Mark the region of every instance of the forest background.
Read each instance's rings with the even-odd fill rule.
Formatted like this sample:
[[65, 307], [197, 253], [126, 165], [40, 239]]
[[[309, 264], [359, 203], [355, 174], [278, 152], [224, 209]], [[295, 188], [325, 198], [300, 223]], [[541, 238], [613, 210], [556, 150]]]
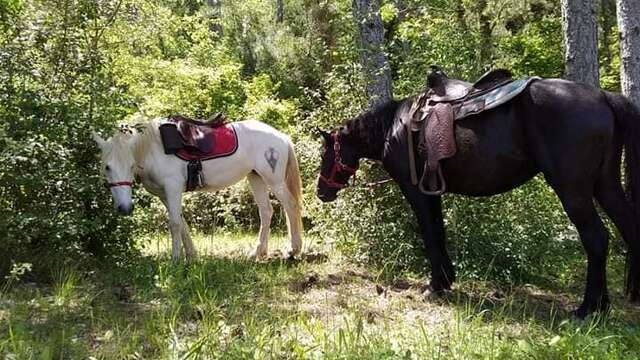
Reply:
[[[50, 270], [62, 264], [125, 266], [139, 254], [141, 236], [167, 228], [163, 207], [140, 188], [135, 189], [137, 209], [132, 218], [119, 218], [113, 213], [109, 191], [105, 191], [90, 130], [111, 134], [120, 122], [134, 123], [174, 113], [203, 118], [220, 111], [235, 120], [253, 118], [267, 123], [292, 136], [300, 159], [305, 187], [305, 222], [308, 233], [335, 243], [358, 262], [380, 266], [390, 273], [401, 270], [424, 272], [426, 266], [415, 220], [395, 185], [365, 186], [386, 176], [378, 164], [365, 163], [357, 186], [344, 192], [336, 203], [322, 205], [314, 195], [321, 143], [313, 136], [315, 126], [330, 129], [368, 108], [371, 100], [366, 91], [367, 73], [362, 66], [358, 34], [362, 31], [350, 1], [288, 0], [267, 1], [199, 0], [90, 0], [33, 1], [1, 0], [0, 7], [0, 243], [5, 255], [0, 258], [1, 275], [26, 265], [35, 279], [51, 277]], [[562, 77], [564, 70], [562, 21], [559, 0], [393, 0], [380, 3], [382, 42], [394, 98], [401, 98], [423, 90], [430, 64], [440, 65], [452, 76], [471, 80], [490, 68], [505, 67], [518, 76]], [[503, 195], [484, 199], [445, 196], [446, 231], [456, 264], [465, 278], [487, 277], [498, 282], [523, 283], [560, 275], [554, 271], [582, 252], [578, 240], [552, 191], [538, 178], [523, 187]], [[259, 226], [257, 210], [245, 183], [216, 193], [187, 196], [185, 208], [188, 223], [198, 232], [252, 232]], [[598, 2], [600, 87], [620, 91], [620, 58], [613, 0]], [[283, 230], [283, 212], [277, 209], [274, 223]], [[622, 254], [620, 241], [614, 241], [612, 254]]]

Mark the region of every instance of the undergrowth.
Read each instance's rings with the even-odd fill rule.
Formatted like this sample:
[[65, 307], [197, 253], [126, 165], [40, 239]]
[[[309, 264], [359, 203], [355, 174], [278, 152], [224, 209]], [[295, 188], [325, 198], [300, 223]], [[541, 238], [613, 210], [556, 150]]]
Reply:
[[[72, 268], [59, 268], [52, 284], [35, 284], [17, 281], [7, 282], [0, 295], [0, 354], [7, 358], [110, 358], [131, 359], [166, 358], [187, 359], [302, 358], [359, 359], [368, 358], [437, 359], [441, 358], [544, 359], [637, 359], [640, 355], [640, 312], [621, 299], [620, 284], [613, 284], [614, 309], [607, 317], [595, 316], [581, 322], [570, 320], [568, 313], [579, 303], [581, 287], [551, 290], [535, 284], [515, 287], [496, 286], [488, 281], [462, 280], [447, 299], [426, 299], [420, 294], [425, 278], [409, 274], [389, 277], [377, 271], [356, 266], [330, 246], [311, 238], [312, 249], [306, 249], [309, 256], [301, 261], [289, 261], [277, 256], [262, 262], [251, 261], [246, 256], [254, 242], [254, 236], [234, 235], [196, 236], [200, 259], [190, 264], [171, 265], [168, 254], [168, 241], [163, 237], [148, 239], [144, 256], [126, 271], [104, 270], [86, 274]], [[279, 236], [272, 244], [272, 253], [285, 247], [285, 240]]]

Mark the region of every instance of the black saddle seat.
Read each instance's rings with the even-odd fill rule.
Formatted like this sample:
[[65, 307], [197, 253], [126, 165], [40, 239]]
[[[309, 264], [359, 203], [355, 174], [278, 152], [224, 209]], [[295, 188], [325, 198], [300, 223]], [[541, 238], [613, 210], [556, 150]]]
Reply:
[[473, 84], [462, 80], [449, 78], [444, 71], [437, 66], [431, 66], [431, 72], [427, 77], [427, 85], [434, 93], [430, 96], [430, 100], [436, 102], [446, 102], [460, 100], [472, 94], [489, 90], [497, 86], [513, 80], [510, 70], [500, 69], [491, 70], [484, 74]]
[[226, 116], [223, 113], [219, 112], [213, 115], [207, 119], [197, 119], [188, 117], [183, 115], [177, 114], [169, 116], [169, 119], [176, 122], [185, 122], [200, 126], [207, 126], [216, 127], [224, 124], [226, 120]]
[[214, 147], [214, 137], [210, 136], [214, 128], [224, 125], [226, 118], [222, 113], [217, 113], [207, 120], [199, 119], [195, 119], [180, 115], [171, 115], [169, 118], [170, 121], [176, 124], [178, 132], [182, 138], [184, 146], [191, 147], [198, 150], [203, 153], [209, 153]]

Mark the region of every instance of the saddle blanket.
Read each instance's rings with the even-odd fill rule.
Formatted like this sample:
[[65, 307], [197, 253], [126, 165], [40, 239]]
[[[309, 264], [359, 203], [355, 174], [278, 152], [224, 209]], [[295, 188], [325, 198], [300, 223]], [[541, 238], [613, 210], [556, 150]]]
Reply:
[[206, 132], [205, 136], [211, 137], [213, 145], [209, 151], [202, 151], [197, 148], [186, 146], [176, 151], [175, 155], [185, 161], [200, 160], [202, 161], [217, 158], [229, 156], [235, 153], [238, 148], [238, 140], [235, 128], [232, 124], [225, 124], [213, 128], [209, 131]]

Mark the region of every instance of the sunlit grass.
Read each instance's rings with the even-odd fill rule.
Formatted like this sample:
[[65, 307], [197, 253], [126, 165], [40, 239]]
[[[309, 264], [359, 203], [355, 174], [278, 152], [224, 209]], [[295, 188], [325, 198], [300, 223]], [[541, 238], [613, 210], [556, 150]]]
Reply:
[[[111, 359], [288, 358], [362, 359], [366, 358], [449, 359], [489, 358], [493, 359], [638, 358], [640, 354], [640, 317], [637, 310], [616, 297], [614, 310], [608, 317], [594, 317], [582, 322], [568, 320], [568, 313], [579, 299], [580, 293], [548, 291], [533, 285], [500, 290], [488, 282], [462, 281], [447, 300], [423, 300], [419, 287], [424, 280], [404, 276], [409, 286], [396, 286], [377, 270], [357, 267], [332, 247], [312, 238], [306, 250], [327, 255], [294, 262], [275, 257], [257, 263], [246, 257], [255, 243], [255, 235], [218, 234], [214, 236], [195, 236], [195, 242], [201, 256], [193, 263], [173, 265], [169, 262], [169, 242], [165, 235], [144, 238], [144, 256], [124, 271], [106, 270], [86, 275], [68, 267], [56, 270], [51, 286], [16, 283], [0, 292], [0, 356], [11, 358], [107, 358]], [[286, 247], [287, 239], [276, 235], [270, 245], [271, 254]]]

